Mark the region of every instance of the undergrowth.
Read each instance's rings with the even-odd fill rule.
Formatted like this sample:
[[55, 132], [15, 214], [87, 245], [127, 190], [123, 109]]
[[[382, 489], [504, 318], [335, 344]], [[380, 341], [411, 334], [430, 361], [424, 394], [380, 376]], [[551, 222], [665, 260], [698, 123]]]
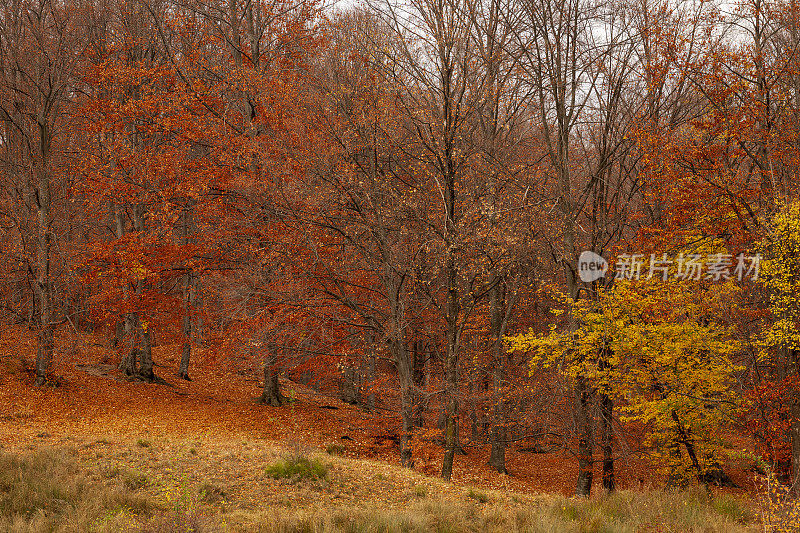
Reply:
[[[699, 488], [682, 491], [620, 492], [588, 500], [545, 495], [535, 498], [520, 495], [521, 500], [500, 491], [464, 490], [433, 480], [425, 481], [429, 486], [412, 484], [403, 489], [404, 505], [387, 509], [378, 493], [355, 506], [307, 503], [287, 506], [238, 504], [236, 489], [225, 480], [175, 484], [175, 478], [165, 478], [159, 467], [132, 470], [130, 465], [119, 468], [86, 461], [71, 449], [45, 449], [15, 454], [0, 452], [0, 532], [26, 533], [99, 532], [185, 533], [238, 532], [453, 532], [617, 532], [662, 531], [736, 533], [762, 530], [758, 512], [745, 501], [729, 495], [715, 495]], [[264, 494], [287, 489], [287, 501], [292, 501], [291, 491], [304, 488], [284, 485], [284, 481], [332, 479], [318, 486], [306, 486], [317, 491], [331, 491], [348, 476], [356, 483], [367, 483], [375, 477], [365, 464], [336, 458], [336, 476], [330, 476], [330, 465], [304, 455], [292, 455], [266, 467], [270, 477], [281, 481], [264, 480]], [[380, 482], [390, 487], [390, 479], [383, 477]]]

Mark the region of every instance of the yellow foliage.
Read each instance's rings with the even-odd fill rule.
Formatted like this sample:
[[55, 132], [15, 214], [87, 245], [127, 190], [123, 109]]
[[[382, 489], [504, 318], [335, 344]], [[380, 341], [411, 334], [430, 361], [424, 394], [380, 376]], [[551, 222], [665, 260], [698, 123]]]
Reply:
[[538, 335], [532, 331], [505, 339], [510, 351], [530, 353], [530, 373], [542, 368], [555, 368], [571, 379], [581, 376], [591, 381], [595, 389], [611, 397], [619, 407], [624, 420], [641, 422], [647, 429], [647, 441], [654, 449], [654, 456], [659, 465], [674, 475], [681, 467], [676, 461], [685, 465], [688, 459], [676, 452], [676, 443], [685, 435], [691, 436], [702, 469], [712, 466], [715, 460], [714, 432], [737, 405], [737, 399], [732, 391], [732, 375], [740, 368], [733, 364], [730, 356], [740, 348], [729, 328], [712, 321], [713, 309], [724, 302], [729, 307], [738, 289], [732, 282], [716, 284], [703, 291], [690, 282], [671, 283], [626, 280], [618, 282], [612, 290], [601, 290], [596, 300], [566, 301], [575, 327], [559, 332], [553, 326], [547, 335]]
[[773, 325], [766, 330], [763, 342], [764, 347], [780, 347], [792, 350], [800, 350], [800, 271], [800, 200], [787, 204], [781, 204], [772, 221], [771, 235], [761, 243], [759, 251], [763, 256], [759, 281], [771, 291], [771, 309], [774, 319]]
[[800, 502], [792, 493], [791, 488], [779, 482], [773, 472], [768, 470], [766, 475], [757, 480], [759, 505], [761, 512], [764, 530], [773, 533], [789, 533], [800, 531]]

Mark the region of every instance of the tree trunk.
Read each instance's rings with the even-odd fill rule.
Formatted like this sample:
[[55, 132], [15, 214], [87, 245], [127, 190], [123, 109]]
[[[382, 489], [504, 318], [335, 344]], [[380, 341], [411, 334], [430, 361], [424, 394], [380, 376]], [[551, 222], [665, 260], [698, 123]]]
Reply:
[[38, 308], [37, 304], [38, 292], [35, 279], [30, 279], [30, 285], [31, 293], [30, 304], [27, 321], [27, 330], [37, 329], [37, 323], [39, 318], [38, 313]]
[[50, 140], [49, 129], [45, 118], [39, 117], [40, 141], [40, 152], [41, 160], [37, 162], [37, 201], [38, 215], [37, 248], [37, 277], [35, 286], [38, 293], [40, 322], [37, 340], [36, 375], [34, 384], [39, 387], [52, 379], [52, 371], [54, 344], [53, 337], [53, 284], [51, 278], [51, 250], [52, 246], [50, 177], [48, 171], [50, 147]]
[[445, 365], [446, 414], [445, 427], [445, 451], [442, 469], [442, 478], [447, 481], [451, 480], [455, 453], [458, 446], [458, 351], [458, 318], [460, 311], [457, 285], [457, 270], [452, 256], [448, 261], [447, 267], [448, 281], [447, 310], [446, 316], [447, 328], [447, 349]]
[[415, 339], [413, 343], [413, 382], [414, 386], [412, 411], [413, 419], [413, 423], [415, 427], [424, 427], [424, 414], [426, 409], [424, 392], [425, 386], [427, 363], [427, 359], [425, 354], [423, 340]]
[[137, 364], [139, 357], [139, 348], [135, 347], [126, 352], [126, 354], [122, 358], [119, 367], [122, 372], [127, 376], [134, 377], [137, 373]]
[[454, 395], [448, 400], [447, 407], [447, 416], [445, 422], [445, 452], [443, 460], [442, 477], [445, 481], [450, 481], [452, 477], [453, 464], [455, 452], [458, 444], [458, 427], [457, 418], [451, 414], [457, 412], [458, 406], [457, 400]]
[[186, 338], [191, 334], [186, 331], [191, 327], [186, 324], [190, 320], [187, 316], [183, 318], [184, 323], [183, 327], [184, 333], [184, 340], [182, 344], [182, 353], [178, 371], [178, 377], [187, 381], [191, 381], [188, 371], [190, 359], [191, 359], [191, 342]]
[[397, 366], [401, 392], [401, 417], [402, 431], [400, 440], [401, 460], [401, 465], [409, 468], [413, 466], [412, 455], [412, 450], [410, 444], [413, 431], [413, 412], [412, 408], [413, 402], [412, 392], [413, 384], [413, 373], [411, 357], [404, 343], [398, 342], [395, 340], [393, 344]]
[[[151, 331], [150, 325], [147, 321], [143, 321], [139, 313], [136, 312], [134, 325], [139, 341], [139, 368], [136, 374], [139, 378], [149, 382], [152, 382], [156, 380], [153, 369]], [[133, 227], [135, 231], [141, 232], [145, 231], [145, 210], [146, 208], [144, 204], [137, 204], [133, 210]], [[135, 283], [135, 293], [141, 296], [144, 292], [147, 279], [138, 279]]]
[[370, 352], [368, 356], [368, 362], [367, 366], [368, 370], [367, 380], [369, 389], [366, 400], [366, 406], [369, 411], [374, 411], [376, 407], [375, 380], [376, 378], [376, 357], [374, 351], [374, 343], [370, 343], [369, 348]]
[[494, 402], [492, 416], [492, 424], [490, 436], [491, 440], [491, 449], [489, 461], [489, 465], [496, 471], [500, 473], [508, 473], [505, 462], [507, 434], [505, 416], [505, 403], [502, 390], [504, 379], [504, 371], [502, 363], [495, 362], [493, 370], [493, 388]]
[[500, 473], [507, 473], [505, 458], [507, 434], [506, 430], [504, 388], [505, 380], [504, 356], [502, 342], [502, 335], [505, 311], [504, 306], [505, 297], [500, 279], [494, 278], [490, 296], [490, 332], [492, 343], [492, 382], [493, 392], [492, 424], [490, 433], [491, 445], [489, 464], [493, 469]]
[[339, 386], [339, 398], [344, 402], [353, 405], [361, 405], [361, 383], [359, 369], [354, 367], [348, 362], [344, 367], [342, 373], [343, 376]]
[[[125, 341], [131, 331], [131, 321], [130, 317], [127, 313], [115, 325], [115, 337], [112, 342], [115, 348], [125, 348]], [[125, 232], [125, 225], [124, 212], [121, 206], [112, 202], [110, 206], [113, 213], [113, 218], [115, 235], [117, 239], [122, 238]], [[135, 362], [132, 366], [129, 361], [131, 349], [127, 354], [121, 358], [119, 368], [127, 375], [132, 375], [135, 370]], [[128, 288], [123, 286], [123, 299], [128, 300]]]
[[[697, 456], [692, 435], [686, 430], [685, 430], [677, 412], [674, 409], [671, 413], [671, 417], [676, 425], [678, 448], [678, 451], [681, 443], [686, 450], [698, 480], [703, 472]], [[674, 484], [675, 476], [671, 475], [669, 484]], [[685, 484], [686, 480], [684, 479], [680, 479], [680, 484]], [[680, 455], [679, 450], [677, 455]]]
[[109, 344], [112, 349], [116, 349], [123, 345], [124, 337], [124, 321], [117, 321], [114, 326], [114, 330], [111, 338]]
[[591, 420], [589, 419], [590, 393], [586, 380], [583, 376], [579, 376], [576, 381], [577, 382], [576, 389], [578, 403], [577, 408], [576, 417], [578, 436], [578, 463], [579, 469], [576, 487], [576, 495], [586, 497], [590, 495], [593, 477], [593, 459], [592, 455], [593, 447], [593, 436]]
[[262, 394], [259, 399], [259, 403], [276, 407], [282, 406], [285, 402], [285, 398], [280, 391], [279, 374], [277, 370], [277, 348], [270, 348], [269, 355], [264, 365], [264, 382]]
[[[122, 337], [123, 341], [120, 345], [125, 351], [120, 360], [119, 368], [126, 376], [134, 376], [137, 372], [137, 364], [139, 359], [136, 338], [136, 328], [135, 326], [138, 322], [138, 316], [134, 313], [127, 313], [122, 320], [122, 325], [123, 333]], [[131, 344], [126, 345], [126, 341]]]
[[178, 377], [187, 381], [191, 381], [188, 371], [191, 357], [192, 337], [192, 332], [190, 310], [192, 286], [193, 282], [193, 274], [190, 272], [185, 275], [184, 288], [184, 315], [182, 321], [182, 332], [183, 336], [182, 353], [178, 371]]
[[393, 276], [389, 268], [386, 267], [384, 280], [390, 305], [391, 319], [390, 345], [398, 375], [400, 387], [400, 404], [401, 426], [400, 445], [401, 465], [409, 468], [413, 466], [412, 451], [410, 444], [413, 432], [413, 381], [414, 363], [411, 352], [407, 349], [406, 338], [405, 309], [401, 299], [402, 281]]
[[141, 344], [139, 353], [140, 361], [138, 376], [146, 381], [151, 382], [155, 381], [156, 379], [153, 368], [151, 332], [148, 324], [144, 324], [140, 323]]
[[[193, 293], [193, 288], [194, 276], [192, 270], [189, 268], [183, 277], [183, 310], [182, 329], [183, 341], [181, 358], [178, 370], [178, 377], [185, 380], [190, 381], [188, 370], [191, 357], [192, 339], [191, 308], [191, 300]], [[189, 243], [189, 238], [191, 219], [191, 207], [185, 207], [182, 214], [181, 227], [181, 244], [186, 247]]]
[[602, 485], [604, 490], [612, 493], [615, 489], [615, 479], [613, 449], [613, 401], [607, 394], [602, 394], [600, 398], [601, 420], [601, 447], [603, 455], [602, 478]]

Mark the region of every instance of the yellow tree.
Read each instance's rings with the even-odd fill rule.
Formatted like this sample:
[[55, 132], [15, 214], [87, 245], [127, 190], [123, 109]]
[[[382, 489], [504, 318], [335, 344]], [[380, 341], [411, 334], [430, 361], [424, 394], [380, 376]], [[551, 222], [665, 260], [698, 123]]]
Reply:
[[692, 477], [703, 478], [718, 468], [716, 430], [737, 407], [737, 398], [731, 386], [734, 373], [738, 368], [730, 358], [739, 347], [729, 328], [712, 320], [715, 304], [729, 301], [737, 288], [730, 283], [716, 284], [701, 290], [687, 282], [664, 283], [620, 281], [613, 288], [600, 291], [596, 301], [586, 300], [572, 301], [564, 297], [577, 328], [559, 332], [553, 324], [550, 334], [538, 335], [532, 331], [507, 338], [509, 350], [531, 353], [530, 369], [532, 375], [542, 369], [557, 369], [571, 379], [581, 374], [600, 393], [611, 397], [620, 409], [623, 421], [641, 423], [646, 430], [645, 444], [653, 449], [652, 457], [673, 483], [683, 482]]
[[[771, 361], [775, 369], [775, 380], [795, 383], [800, 372], [800, 199], [779, 206], [772, 220], [770, 234], [760, 243], [760, 251], [764, 255], [759, 280], [770, 292], [770, 306], [773, 322], [765, 331], [761, 361]], [[791, 446], [792, 485], [797, 489], [800, 485], [800, 391], [795, 384], [788, 399], [789, 421], [789, 433]]]

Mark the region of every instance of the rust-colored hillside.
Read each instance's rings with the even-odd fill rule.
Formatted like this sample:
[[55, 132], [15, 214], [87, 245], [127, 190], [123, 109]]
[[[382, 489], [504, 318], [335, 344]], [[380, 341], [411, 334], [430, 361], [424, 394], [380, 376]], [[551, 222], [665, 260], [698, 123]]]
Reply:
[[[261, 440], [284, 446], [325, 447], [337, 443], [348, 457], [377, 459], [393, 464], [400, 462], [395, 442], [387, 437], [397, 433], [398, 420], [379, 414], [373, 414], [291, 381], [283, 381], [285, 393], [295, 400], [283, 407], [271, 407], [257, 404], [260, 384], [252, 377], [222, 372], [219, 362], [197, 349], [189, 383], [174, 376], [179, 349], [176, 345], [155, 348], [156, 373], [168, 384], [151, 384], [127, 381], [110, 359], [111, 354], [90, 336], [78, 340], [67, 332], [59, 337], [56, 373], [61, 379], [58, 387], [33, 388], [32, 366], [36, 341], [24, 327], [4, 326], [0, 332], [0, 443], [11, 449], [23, 448], [31, 444], [58, 444], [73, 439], [108, 438], [145, 439], [194, 436], [220, 442], [236, 439]], [[457, 455], [453, 478], [454, 483], [523, 492], [573, 492], [576, 467], [574, 459], [564, 452], [534, 453], [510, 447], [506, 461], [511, 475], [499, 475], [487, 466], [488, 447], [467, 445], [467, 455]], [[623, 458], [618, 463], [618, 485], [622, 488], [659, 486], [641, 460]], [[441, 465], [442, 449], [430, 439], [417, 443], [414, 451], [416, 472], [436, 476]], [[728, 466], [732, 477], [745, 491], [752, 476], [733, 465]]]

